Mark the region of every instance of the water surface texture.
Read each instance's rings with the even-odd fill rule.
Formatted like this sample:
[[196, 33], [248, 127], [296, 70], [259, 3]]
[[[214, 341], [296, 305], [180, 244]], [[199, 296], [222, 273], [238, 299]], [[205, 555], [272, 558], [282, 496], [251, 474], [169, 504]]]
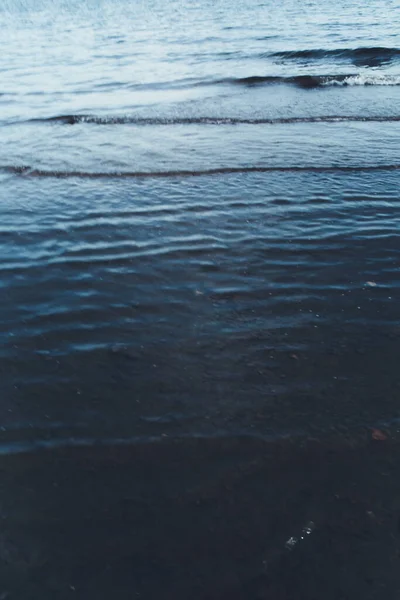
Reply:
[[249, 435], [268, 439], [397, 422], [399, 415], [399, 355], [400, 7], [396, 2], [314, 2], [200, 1], [96, 2], [5, 0], [0, 8], [0, 228], [1, 450], [6, 453], [32, 448], [109, 442], [127, 443], [173, 437]]
[[390, 0], [264, 0], [0, 0], [0, 600], [359, 600], [398, 600], [400, 596], [400, 445], [399, 441], [400, 355], [400, 4]]

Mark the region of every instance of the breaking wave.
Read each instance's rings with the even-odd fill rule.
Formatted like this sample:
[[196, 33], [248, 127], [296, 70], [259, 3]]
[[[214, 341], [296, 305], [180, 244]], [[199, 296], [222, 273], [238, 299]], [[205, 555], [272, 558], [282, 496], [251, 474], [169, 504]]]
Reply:
[[81, 124], [110, 125], [123, 125], [128, 124], [140, 126], [160, 126], [183, 125], [253, 125], [272, 124], [320, 123], [353, 122], [400, 122], [400, 115], [378, 116], [380, 115], [327, 115], [298, 117], [276, 118], [251, 118], [229, 117], [207, 117], [203, 116], [195, 117], [156, 117], [120, 116], [103, 116], [87, 114], [70, 114], [68, 115], [59, 115], [46, 118], [40, 118], [31, 120], [31, 122], [38, 123], [43, 123], [72, 125]]
[[372, 74], [367, 73], [365, 74], [346, 74], [324, 75], [301, 75], [284, 77], [262, 76], [253, 76], [241, 78], [231, 78], [219, 81], [219, 83], [228, 83], [247, 86], [286, 84], [293, 85], [305, 89], [310, 89], [321, 88], [331, 86], [395, 86], [400, 85], [400, 75], [387, 75], [374, 73]]

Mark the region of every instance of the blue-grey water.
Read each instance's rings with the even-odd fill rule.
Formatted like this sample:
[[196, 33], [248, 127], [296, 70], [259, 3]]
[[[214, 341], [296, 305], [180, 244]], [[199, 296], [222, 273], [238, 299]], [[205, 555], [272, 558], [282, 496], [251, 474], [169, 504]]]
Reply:
[[396, 422], [399, 416], [400, 150], [400, 6], [394, 1], [286, 2], [183, 0], [116, 1], [3, 0], [0, 9], [0, 232], [1, 446], [6, 453], [36, 444], [80, 444], [100, 440], [129, 441], [174, 436], [212, 436], [247, 435], [274, 437]]
[[390, 0], [79, 0], [0, 0], [0, 600], [397, 600], [400, 596], [399, 475], [400, 373], [400, 3]]

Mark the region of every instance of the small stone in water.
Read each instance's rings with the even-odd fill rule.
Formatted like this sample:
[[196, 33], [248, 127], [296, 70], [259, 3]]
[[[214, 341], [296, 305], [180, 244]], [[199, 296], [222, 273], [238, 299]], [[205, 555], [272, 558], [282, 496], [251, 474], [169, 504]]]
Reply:
[[372, 439], [378, 441], [386, 441], [388, 437], [382, 430], [378, 429], [373, 429], [372, 432]]

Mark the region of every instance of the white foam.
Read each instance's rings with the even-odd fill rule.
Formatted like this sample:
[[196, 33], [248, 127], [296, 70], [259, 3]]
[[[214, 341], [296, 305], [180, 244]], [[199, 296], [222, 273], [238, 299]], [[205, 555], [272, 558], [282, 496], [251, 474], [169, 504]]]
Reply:
[[325, 86], [395, 86], [400, 85], [400, 75], [367, 74], [359, 74], [357, 75], [349, 76], [342, 80], [331, 79], [322, 84]]

